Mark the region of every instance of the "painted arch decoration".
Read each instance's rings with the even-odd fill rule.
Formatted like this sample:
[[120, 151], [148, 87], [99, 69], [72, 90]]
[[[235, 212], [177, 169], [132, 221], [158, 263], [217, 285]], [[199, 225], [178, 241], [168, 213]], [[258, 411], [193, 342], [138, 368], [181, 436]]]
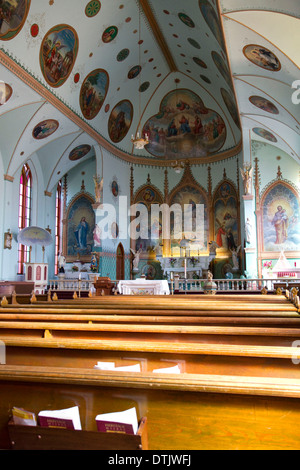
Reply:
[[202, 100], [197, 94], [187, 89], [176, 89], [167, 94], [163, 99], [161, 103], [159, 113], [151, 117], [146, 123], [142, 132], [148, 134], [150, 143], [145, 148], [150, 154], [156, 157], [166, 159], [179, 159], [183, 155], [187, 158], [192, 158], [214, 154], [222, 148], [225, 142], [227, 133], [225, 124], [223, 119], [216, 111], [207, 108]]

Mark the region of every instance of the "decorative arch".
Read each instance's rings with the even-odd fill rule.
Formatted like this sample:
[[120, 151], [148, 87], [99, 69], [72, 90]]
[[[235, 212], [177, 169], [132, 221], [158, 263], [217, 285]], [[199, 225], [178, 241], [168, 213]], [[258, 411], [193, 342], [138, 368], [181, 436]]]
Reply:
[[[174, 204], [180, 204], [184, 211], [184, 204], [190, 204], [192, 207], [193, 222], [192, 227], [194, 232], [196, 228], [195, 223], [195, 208], [197, 204], [203, 204], [204, 208], [204, 219], [203, 228], [204, 232], [201, 238], [205, 243], [197, 243], [196, 239], [193, 245], [198, 253], [204, 253], [208, 251], [209, 225], [208, 209], [209, 205], [209, 197], [207, 192], [195, 179], [191, 171], [189, 162], [187, 162], [183, 176], [180, 182], [172, 190], [167, 199], [170, 207]], [[170, 253], [172, 256], [172, 252], [179, 249], [180, 240], [176, 238], [172, 238], [172, 229], [174, 229], [174, 218], [171, 212], [171, 228]], [[185, 237], [188, 238], [189, 234], [184, 234], [184, 225], [182, 231]]]
[[[133, 204], [142, 204], [146, 206], [148, 213], [148, 238], [144, 239], [140, 237], [136, 240], [133, 240], [133, 249], [137, 250], [142, 249], [142, 252], [154, 252], [158, 246], [162, 243], [161, 236], [161, 224], [162, 226], [161, 214], [159, 220], [151, 220], [151, 206], [154, 204], [162, 205], [164, 201], [163, 195], [157, 187], [151, 183], [150, 177], [148, 174], [147, 183], [139, 187], [135, 194], [133, 198]], [[152, 239], [150, 234], [157, 233], [157, 229], [159, 232], [159, 238], [156, 237]]]
[[80, 259], [85, 262], [91, 261], [90, 260], [94, 245], [93, 236], [93, 232], [95, 225], [95, 213], [93, 208], [94, 198], [86, 192], [82, 191], [73, 197], [68, 206], [66, 212], [66, 216], [64, 221], [63, 244], [63, 252], [68, 262], [71, 262]]
[[213, 224], [213, 238], [217, 243], [220, 251], [228, 252], [233, 248], [237, 248], [240, 244], [240, 208], [238, 192], [234, 184], [231, 180], [224, 178], [215, 189], [212, 200]]

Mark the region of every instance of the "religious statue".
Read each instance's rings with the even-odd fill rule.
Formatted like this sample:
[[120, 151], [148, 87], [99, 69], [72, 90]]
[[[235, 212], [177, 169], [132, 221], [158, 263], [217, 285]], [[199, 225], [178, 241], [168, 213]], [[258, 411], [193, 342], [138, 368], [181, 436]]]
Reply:
[[230, 250], [232, 254], [232, 257], [233, 267], [236, 271], [237, 270], [239, 269], [238, 254], [240, 250], [241, 246], [241, 244], [238, 248], [234, 248]]
[[139, 271], [138, 267], [139, 263], [140, 254], [142, 251], [141, 247], [138, 251], [134, 251], [132, 248], [131, 251], [134, 257], [132, 263], [134, 272], [138, 272]]
[[95, 200], [97, 204], [99, 204], [101, 203], [103, 187], [103, 177], [101, 178], [98, 176], [93, 176], [94, 183], [95, 189]]
[[252, 231], [252, 226], [248, 217], [245, 224], [245, 233], [246, 243], [250, 244], [251, 243]]
[[65, 256], [61, 253], [59, 253], [58, 257], [58, 261], [59, 273], [63, 273], [65, 272], [64, 268], [66, 261], [66, 260]]
[[250, 195], [251, 193], [251, 186], [253, 171], [253, 169], [249, 163], [245, 163], [244, 165], [244, 169], [240, 169], [244, 184], [244, 194], [246, 195]]
[[93, 254], [91, 260], [91, 265], [90, 265], [92, 273], [93, 272], [97, 272], [98, 268], [97, 259], [95, 255], [96, 254]]
[[219, 246], [217, 242], [213, 241], [209, 242], [209, 254], [212, 255], [216, 255], [216, 249], [220, 247]]

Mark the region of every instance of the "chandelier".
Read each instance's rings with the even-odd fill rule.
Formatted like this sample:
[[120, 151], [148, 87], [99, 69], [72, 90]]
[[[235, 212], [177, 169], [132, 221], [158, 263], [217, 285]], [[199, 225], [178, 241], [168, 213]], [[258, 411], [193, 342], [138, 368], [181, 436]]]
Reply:
[[[132, 135], [131, 140], [134, 146], [137, 150], [143, 150], [146, 145], [149, 144], [149, 135], [146, 133], [141, 132], [141, 133], [137, 130], [136, 136]], [[141, 62], [141, 49], [140, 51], [142, 40], [141, 42], [140, 36], [141, 38], [141, 28], [140, 9], [140, 5], [139, 8], [139, 43], [138, 41], [139, 49], [139, 64], [140, 68], [139, 79], [139, 124], [140, 126], [141, 116], [141, 69], [142, 71]]]
[[180, 174], [183, 169], [185, 165], [183, 161], [179, 162], [177, 161], [171, 164], [174, 170], [177, 174]]

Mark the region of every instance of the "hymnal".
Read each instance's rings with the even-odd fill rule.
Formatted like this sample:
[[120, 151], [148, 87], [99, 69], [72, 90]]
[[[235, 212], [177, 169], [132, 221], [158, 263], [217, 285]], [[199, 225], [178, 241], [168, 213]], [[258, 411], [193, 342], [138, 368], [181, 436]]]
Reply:
[[44, 427], [61, 428], [66, 429], [81, 430], [81, 424], [78, 405], [67, 409], [59, 410], [49, 410], [41, 411], [38, 415], [39, 420], [39, 424]]
[[137, 416], [135, 407], [121, 412], [117, 412], [102, 414], [96, 416], [96, 422], [98, 431], [103, 432], [112, 432], [130, 434], [136, 434], [138, 429], [138, 423]]

